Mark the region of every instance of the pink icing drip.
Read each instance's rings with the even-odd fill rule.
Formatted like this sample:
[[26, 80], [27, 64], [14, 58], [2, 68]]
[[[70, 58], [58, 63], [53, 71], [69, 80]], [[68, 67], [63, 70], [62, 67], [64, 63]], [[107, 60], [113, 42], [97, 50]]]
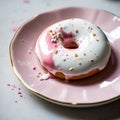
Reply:
[[[38, 47], [40, 51], [40, 56], [41, 56], [43, 60], [43, 64], [45, 68], [46, 67], [49, 71], [52, 71], [54, 67], [53, 55], [53, 51], [52, 50], [56, 48], [55, 43], [52, 43], [51, 41], [52, 37], [50, 35], [46, 35], [46, 39], [45, 39], [47, 43], [47, 46], [48, 50], [46, 50], [50, 53], [46, 53], [46, 51], [43, 51], [42, 53], [42, 46], [39, 45]], [[39, 38], [39, 40], [40, 40], [40, 39]], [[45, 53], [44, 54], [44, 52], [45, 52]]]
[[51, 36], [47, 34], [46, 37], [46, 41], [48, 46], [48, 50], [52, 50], [56, 48], [55, 46], [57, 46], [57, 43], [55, 43], [51, 41], [52, 37]]

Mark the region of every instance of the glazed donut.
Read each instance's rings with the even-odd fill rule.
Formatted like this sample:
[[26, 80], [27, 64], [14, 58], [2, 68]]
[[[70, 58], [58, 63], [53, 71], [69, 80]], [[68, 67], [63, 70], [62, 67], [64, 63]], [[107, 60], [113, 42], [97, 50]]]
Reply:
[[110, 57], [111, 51], [110, 43], [109, 43], [107, 38], [106, 36], [100, 28], [89, 22], [81, 19], [75, 18], [71, 19], [69, 19], [61, 21], [50, 26], [43, 31], [40, 35], [36, 43], [36, 46], [35, 50], [38, 57], [40, 61], [42, 66], [46, 68], [50, 73], [57, 77], [70, 80], [78, 79], [90, 76], [104, 69], [107, 64]]

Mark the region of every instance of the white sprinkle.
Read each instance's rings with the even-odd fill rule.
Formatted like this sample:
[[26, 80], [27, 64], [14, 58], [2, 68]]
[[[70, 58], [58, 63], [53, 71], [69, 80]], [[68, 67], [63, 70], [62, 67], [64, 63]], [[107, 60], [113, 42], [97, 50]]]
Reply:
[[70, 66], [69, 71], [73, 71], [74, 70], [72, 66], [71, 68]]
[[40, 78], [40, 80], [45, 80], [49, 79], [50, 75], [49, 73], [45, 73], [47, 74], [42, 74]]
[[56, 42], [57, 41], [56, 38], [52, 38], [51, 41], [52, 42]]

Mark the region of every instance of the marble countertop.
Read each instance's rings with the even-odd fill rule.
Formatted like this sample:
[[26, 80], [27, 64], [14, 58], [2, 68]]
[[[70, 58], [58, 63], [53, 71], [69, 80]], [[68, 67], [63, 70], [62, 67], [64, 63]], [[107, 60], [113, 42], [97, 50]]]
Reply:
[[0, 3], [0, 68], [1, 66], [0, 75], [0, 120], [25, 120], [23, 119], [34, 120], [69, 120], [75, 119], [84, 120], [99, 120], [97, 119], [103, 120], [101, 119], [110, 120], [116, 120], [120, 119], [120, 100], [115, 101], [111, 103], [97, 107], [83, 108], [72, 108], [60, 106], [46, 101], [40, 98], [33, 94], [28, 90], [24, 87], [15, 75], [12, 69], [9, 56], [9, 45], [18, 27], [33, 16], [39, 13], [42, 13], [47, 11], [54, 10], [60, 8], [72, 6], [93, 8], [102, 9], [110, 12], [117, 15], [118, 16], [120, 16], [120, 0], [65, 0], [10, 0], [1, 0]]

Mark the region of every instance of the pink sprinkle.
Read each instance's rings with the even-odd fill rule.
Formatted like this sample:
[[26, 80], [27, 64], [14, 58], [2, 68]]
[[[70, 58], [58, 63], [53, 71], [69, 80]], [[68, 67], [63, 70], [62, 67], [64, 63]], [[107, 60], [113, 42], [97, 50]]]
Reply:
[[56, 47], [57, 47], [57, 44], [53, 45]]
[[18, 88], [18, 90], [21, 90], [21, 88]]
[[18, 28], [19, 27], [14, 26], [12, 29], [13, 32], [16, 32]]
[[37, 75], [37, 79], [38, 78], [41, 76]]
[[23, 94], [20, 92], [18, 92], [18, 94]]
[[10, 84], [7, 84], [7, 86], [10, 86]]
[[36, 70], [36, 67], [33, 67], [33, 70]]
[[14, 85], [11, 86], [14, 88], [16, 88], [16, 86]]
[[30, 0], [23, 0], [24, 3], [30, 3]]
[[31, 54], [33, 52], [29, 51], [28, 53]]

